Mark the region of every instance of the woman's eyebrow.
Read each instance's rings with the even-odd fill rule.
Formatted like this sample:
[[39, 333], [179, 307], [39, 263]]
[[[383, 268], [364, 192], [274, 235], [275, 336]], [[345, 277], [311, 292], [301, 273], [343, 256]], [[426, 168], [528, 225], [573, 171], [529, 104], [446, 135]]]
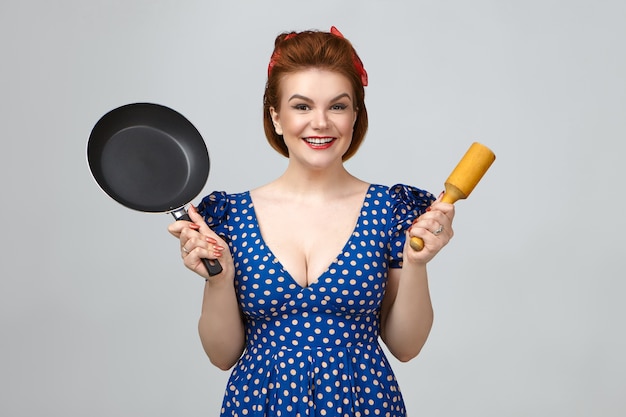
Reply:
[[311, 99], [305, 96], [299, 94], [295, 94], [291, 96], [288, 101], [293, 101], [291, 100], [297, 99], [309, 102], [313, 101]]
[[[308, 102], [312, 102], [313, 100], [305, 96], [298, 94], [293, 94], [288, 100], [288, 102], [293, 100], [296, 99], [302, 100]], [[347, 97], [351, 102], [351, 96], [347, 93], [342, 93], [335, 97], [331, 100], [332, 102], [340, 100], [342, 98]]]

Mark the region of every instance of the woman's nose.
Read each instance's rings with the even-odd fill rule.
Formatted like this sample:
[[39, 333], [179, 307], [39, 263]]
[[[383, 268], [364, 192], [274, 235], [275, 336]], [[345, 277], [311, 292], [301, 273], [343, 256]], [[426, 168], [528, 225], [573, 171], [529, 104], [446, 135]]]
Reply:
[[319, 130], [327, 128], [328, 124], [328, 120], [326, 112], [322, 110], [321, 110], [314, 112], [313, 117], [312, 123], [311, 123], [313, 128]]

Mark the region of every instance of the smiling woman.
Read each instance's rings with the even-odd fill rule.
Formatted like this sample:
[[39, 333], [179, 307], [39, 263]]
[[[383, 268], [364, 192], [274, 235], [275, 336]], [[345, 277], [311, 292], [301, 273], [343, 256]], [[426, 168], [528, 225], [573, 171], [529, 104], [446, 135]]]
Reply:
[[284, 75], [281, 84], [283, 94], [278, 106], [269, 108], [275, 132], [281, 136], [284, 145], [287, 149], [290, 163], [306, 163], [306, 157], [311, 155], [300, 155], [301, 151], [309, 149], [330, 151], [316, 156], [325, 158], [328, 163], [338, 158], [340, 162], [348, 150], [352, 141], [353, 127], [357, 119], [357, 112], [354, 103], [352, 88], [347, 78], [335, 72], [318, 69], [310, 69]]
[[334, 26], [330, 32], [320, 36], [320, 32], [307, 31], [298, 33], [293, 32], [280, 35], [275, 42], [275, 49], [271, 57], [268, 67], [268, 77], [264, 97], [264, 127], [266, 136], [271, 146], [284, 156], [288, 156], [288, 151], [280, 134], [275, 131], [272, 108], [276, 111], [280, 111], [284, 85], [282, 81], [284, 75], [294, 74], [307, 69], [325, 70], [345, 77], [351, 87], [343, 93], [350, 96], [352, 107], [357, 114], [357, 121], [355, 125], [351, 144], [347, 152], [343, 157], [344, 161], [348, 159], [356, 153], [365, 136], [368, 126], [368, 115], [364, 99], [365, 93], [364, 88], [368, 83], [367, 74], [360, 59], [352, 46]]
[[[285, 172], [275, 180], [254, 190], [231, 194], [217, 190], [204, 198], [198, 208], [189, 210], [191, 221], [171, 224], [168, 229], [179, 241], [184, 265], [206, 279], [199, 331], [204, 348], [212, 363], [225, 370], [234, 366], [223, 401], [221, 415], [302, 415], [359, 416], [369, 415], [406, 416], [405, 405], [393, 372], [379, 342], [379, 337], [398, 360], [406, 361], [418, 355], [428, 336], [432, 323], [432, 308], [429, 294], [426, 265], [452, 238], [453, 205], [436, 201], [430, 193], [408, 185], [385, 186], [362, 181], [348, 172], [343, 162], [356, 154], [367, 130], [368, 118], [363, 95], [368, 76], [357, 53], [339, 31], [334, 28], [329, 32], [313, 31], [285, 33], [277, 37], [270, 61], [264, 101], [264, 128], [270, 146], [289, 159]], [[223, 266], [222, 274], [209, 276], [200, 259], [218, 259]], [[413, 235], [424, 240], [424, 249], [416, 252], [405, 242]]]

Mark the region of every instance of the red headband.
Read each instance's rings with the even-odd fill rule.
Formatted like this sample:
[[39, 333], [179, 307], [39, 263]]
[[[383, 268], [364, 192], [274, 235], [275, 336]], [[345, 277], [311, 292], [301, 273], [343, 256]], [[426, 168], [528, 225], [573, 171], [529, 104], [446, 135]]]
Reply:
[[[366, 71], [360, 58], [353, 51], [353, 63], [356, 69], [360, 76], [363, 87], [368, 85], [368, 76]], [[270, 61], [268, 65], [268, 77], [269, 77], [279, 55], [278, 50], [275, 50], [271, 57]], [[330, 30], [330, 33], [340, 38], [344, 38], [343, 34], [333, 25]], [[296, 36], [298, 34], [294, 32], [287, 34], [283, 40], [287, 40]]]

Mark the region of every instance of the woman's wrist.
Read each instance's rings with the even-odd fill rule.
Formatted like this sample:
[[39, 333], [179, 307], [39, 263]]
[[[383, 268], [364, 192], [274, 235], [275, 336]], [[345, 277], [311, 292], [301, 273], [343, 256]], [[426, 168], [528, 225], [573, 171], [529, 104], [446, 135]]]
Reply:
[[219, 290], [226, 287], [233, 287], [233, 280], [227, 278], [223, 272], [219, 274], [214, 276], [204, 277], [205, 281], [205, 284], [215, 288], [215, 289]]

